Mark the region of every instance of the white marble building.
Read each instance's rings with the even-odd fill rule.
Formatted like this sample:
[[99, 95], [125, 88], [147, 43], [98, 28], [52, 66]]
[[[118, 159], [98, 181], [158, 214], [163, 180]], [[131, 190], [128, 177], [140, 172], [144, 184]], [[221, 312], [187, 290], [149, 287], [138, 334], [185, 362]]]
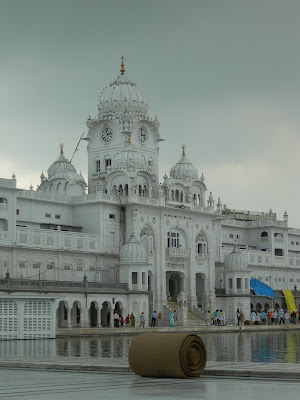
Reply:
[[0, 291], [12, 294], [24, 290], [37, 296], [43, 291], [56, 298], [57, 325], [61, 327], [82, 326], [105, 326], [113, 321], [106, 316], [118, 307], [124, 315], [132, 311], [138, 316], [142, 310], [148, 317], [153, 309], [167, 314], [168, 300], [175, 300], [180, 292], [185, 293], [189, 310], [199, 314], [209, 309], [221, 308], [226, 311], [227, 319], [234, 319], [236, 307], [242, 307], [247, 318], [250, 311], [250, 303], [254, 307], [274, 306], [274, 302], [281, 307], [284, 301], [280, 294], [273, 300], [255, 297], [250, 291], [250, 279], [254, 277], [271, 286], [274, 290], [291, 289], [300, 284], [300, 230], [288, 228], [288, 215], [284, 214], [283, 221], [279, 221], [273, 212], [261, 213], [231, 210], [208, 195], [204, 177], [188, 159], [184, 145], [178, 161], [163, 178], [163, 183], [159, 184], [159, 143], [161, 139], [158, 119], [149, 117], [147, 100], [134, 83], [127, 79], [123, 63], [118, 78], [104, 89], [100, 96], [97, 115], [87, 120], [88, 184], [65, 157], [62, 146], [57, 160], [40, 176], [41, 182], [37, 189], [24, 190], [17, 187], [16, 177], [0, 180]]

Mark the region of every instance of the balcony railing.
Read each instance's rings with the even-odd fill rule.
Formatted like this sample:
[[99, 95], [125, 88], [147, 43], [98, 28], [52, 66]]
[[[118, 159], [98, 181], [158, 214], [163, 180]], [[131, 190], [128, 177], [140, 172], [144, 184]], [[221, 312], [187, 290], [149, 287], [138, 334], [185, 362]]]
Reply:
[[14, 290], [12, 291], [22, 290], [22, 291], [26, 290], [30, 291], [35, 290], [40, 290], [44, 292], [46, 291], [50, 292], [57, 291], [63, 292], [67, 291], [71, 292], [75, 290], [77, 291], [84, 292], [120, 291], [124, 292], [128, 291], [127, 283], [102, 283], [83, 281], [78, 282], [62, 281], [31, 280], [27, 279], [13, 279], [7, 278], [5, 279], [0, 279], [0, 290]]
[[172, 258], [189, 258], [189, 249], [180, 248], [170, 247], [166, 249], [167, 255]]

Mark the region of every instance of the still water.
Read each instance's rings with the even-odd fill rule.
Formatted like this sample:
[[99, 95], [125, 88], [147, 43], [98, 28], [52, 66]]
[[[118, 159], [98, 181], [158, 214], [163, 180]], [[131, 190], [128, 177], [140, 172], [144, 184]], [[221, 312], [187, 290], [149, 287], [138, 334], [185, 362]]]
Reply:
[[[208, 360], [213, 361], [258, 362], [300, 363], [300, 332], [273, 332], [251, 333], [210, 333], [200, 334], [207, 348]], [[94, 358], [103, 358], [126, 359], [128, 354], [128, 350], [131, 342], [135, 336], [99, 336], [101, 337], [77, 338], [59, 338], [51, 340], [0, 341], [0, 357], [25, 357], [48, 358], [75, 357]]]

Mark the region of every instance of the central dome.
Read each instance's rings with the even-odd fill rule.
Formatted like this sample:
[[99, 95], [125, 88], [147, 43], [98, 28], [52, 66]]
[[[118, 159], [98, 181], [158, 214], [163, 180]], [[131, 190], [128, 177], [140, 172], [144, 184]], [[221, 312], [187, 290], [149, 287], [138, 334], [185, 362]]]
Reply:
[[171, 168], [170, 172], [170, 176], [175, 179], [182, 180], [195, 180], [199, 179], [197, 168], [188, 160], [185, 154], [185, 146], [183, 146], [183, 150], [181, 159]]
[[115, 112], [116, 113], [120, 112], [124, 112], [125, 108], [129, 112], [141, 113], [143, 115], [147, 114], [148, 106], [147, 100], [143, 94], [136, 86], [136, 84], [128, 80], [128, 78], [122, 72], [115, 81], [109, 84], [109, 86], [104, 89], [100, 96], [100, 100], [98, 105], [99, 115], [107, 113]]

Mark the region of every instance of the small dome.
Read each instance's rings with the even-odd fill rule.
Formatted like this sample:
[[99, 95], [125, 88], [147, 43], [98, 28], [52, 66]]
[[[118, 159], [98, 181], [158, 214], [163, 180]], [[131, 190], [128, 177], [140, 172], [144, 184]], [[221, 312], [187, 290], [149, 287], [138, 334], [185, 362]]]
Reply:
[[146, 162], [144, 156], [140, 154], [139, 153], [129, 141], [125, 146], [124, 150], [123, 150], [115, 156], [115, 158], [113, 161], [112, 170], [122, 170], [130, 168], [133, 168], [139, 170], [147, 170]]
[[240, 249], [237, 248], [237, 246], [235, 246], [234, 250], [227, 256], [225, 262], [226, 268], [235, 269], [246, 269], [248, 264], [246, 258]]
[[147, 253], [146, 249], [142, 246], [135, 236], [136, 235], [132, 234], [128, 242], [122, 246], [120, 253], [120, 262], [127, 262], [146, 263], [147, 261]]
[[124, 108], [129, 112], [135, 112], [142, 113], [143, 115], [147, 114], [148, 104], [146, 99], [143, 94], [136, 86], [136, 84], [128, 80], [128, 78], [122, 73], [114, 82], [110, 83], [108, 87], [104, 89], [100, 96], [100, 100], [98, 106], [99, 114], [102, 114], [114, 112], [124, 112]]
[[80, 182], [85, 184], [83, 185], [86, 185], [85, 181], [82, 175], [77, 173], [75, 168], [71, 163], [70, 161], [66, 159], [61, 148], [61, 150], [59, 158], [49, 167], [47, 172], [48, 174], [48, 182], [54, 179], [61, 178], [66, 179], [69, 183], [73, 183]]
[[198, 174], [197, 168], [188, 160], [185, 154], [185, 146], [183, 146], [183, 150], [181, 159], [173, 166], [170, 172], [170, 177], [180, 180], [195, 180], [199, 179]]

